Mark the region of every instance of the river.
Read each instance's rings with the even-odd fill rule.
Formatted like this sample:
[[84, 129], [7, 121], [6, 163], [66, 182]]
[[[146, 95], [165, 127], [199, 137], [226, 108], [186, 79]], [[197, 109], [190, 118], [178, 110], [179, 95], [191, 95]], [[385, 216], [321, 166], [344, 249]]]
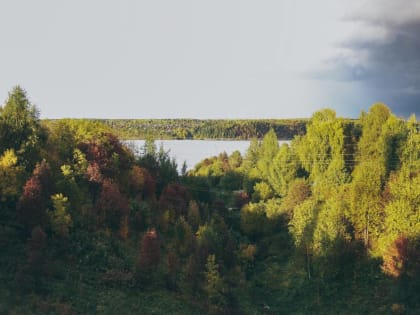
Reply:
[[[206, 158], [217, 155], [220, 153], [225, 152], [229, 155], [235, 151], [239, 151], [243, 157], [249, 147], [250, 141], [234, 140], [155, 140], [156, 147], [159, 149], [162, 144], [164, 150], [169, 152], [169, 156], [175, 159], [178, 165], [178, 169], [181, 169], [183, 162], [185, 161], [187, 166], [187, 170], [191, 169], [199, 162]], [[144, 145], [145, 140], [130, 140], [125, 142], [136, 151], [139, 152]], [[279, 144], [287, 143], [290, 141], [279, 141]]]

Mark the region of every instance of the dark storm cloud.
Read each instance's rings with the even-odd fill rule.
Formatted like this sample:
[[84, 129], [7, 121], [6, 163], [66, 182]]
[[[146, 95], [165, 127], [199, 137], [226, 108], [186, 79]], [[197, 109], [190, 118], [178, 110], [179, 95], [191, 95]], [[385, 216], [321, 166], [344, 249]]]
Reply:
[[343, 53], [328, 61], [330, 72], [335, 74], [338, 79], [349, 81], [362, 81], [369, 90], [372, 97], [377, 100], [386, 102], [396, 114], [406, 117], [413, 113], [420, 117], [420, 1], [385, 0], [377, 1], [373, 0], [366, 3], [347, 17], [346, 23], [352, 23], [356, 31], [338, 45], [339, 50]]

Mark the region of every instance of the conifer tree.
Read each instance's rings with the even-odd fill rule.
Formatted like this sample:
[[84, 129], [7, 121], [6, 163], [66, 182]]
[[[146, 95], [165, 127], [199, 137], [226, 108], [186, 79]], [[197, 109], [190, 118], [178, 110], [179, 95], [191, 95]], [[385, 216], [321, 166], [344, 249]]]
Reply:
[[278, 154], [279, 146], [277, 136], [273, 129], [270, 130], [264, 137], [261, 143], [261, 146], [259, 150], [257, 165], [257, 169], [260, 171], [262, 178], [266, 180], [269, 175], [270, 164], [271, 165], [274, 158]]
[[30, 103], [26, 93], [21, 87], [17, 86], [9, 93], [9, 96], [3, 108], [0, 108], [0, 154], [9, 149], [13, 149], [16, 153], [19, 159], [19, 164], [24, 166], [27, 171], [31, 171], [35, 164], [40, 158], [40, 150], [46, 139], [46, 131], [41, 127], [38, 109]]
[[209, 304], [217, 308], [222, 307], [226, 304], [225, 292], [226, 290], [224, 282], [218, 270], [219, 266], [216, 262], [215, 255], [209, 255], [206, 263], [205, 282], [204, 289], [207, 295], [208, 300]]

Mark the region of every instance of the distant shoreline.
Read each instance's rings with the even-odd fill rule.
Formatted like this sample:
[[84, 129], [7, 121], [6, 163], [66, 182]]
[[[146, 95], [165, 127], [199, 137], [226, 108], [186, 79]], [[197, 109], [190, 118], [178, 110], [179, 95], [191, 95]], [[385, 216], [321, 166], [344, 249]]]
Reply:
[[[272, 128], [275, 132], [279, 140], [290, 140], [299, 135], [304, 135], [306, 132], [306, 125], [309, 119], [63, 119], [66, 120], [81, 120], [102, 123], [113, 130], [119, 138], [130, 140], [152, 139], [171, 140], [218, 140], [222, 141], [227, 140], [243, 140], [262, 139], [267, 132]], [[42, 119], [47, 125], [61, 119]]]

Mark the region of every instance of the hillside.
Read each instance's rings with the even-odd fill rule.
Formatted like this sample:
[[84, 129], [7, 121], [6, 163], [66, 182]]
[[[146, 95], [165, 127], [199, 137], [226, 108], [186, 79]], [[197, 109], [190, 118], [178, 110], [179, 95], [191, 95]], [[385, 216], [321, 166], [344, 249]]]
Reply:
[[280, 147], [275, 129], [269, 129], [260, 140], [254, 139], [244, 157], [237, 152], [207, 158], [186, 174], [178, 174], [176, 164], [165, 151], [157, 149], [152, 139], [147, 140], [140, 156], [135, 156], [106, 123], [89, 120], [69, 120], [41, 121], [38, 112], [21, 88], [15, 87], [0, 112], [0, 314], [403, 314], [418, 314], [420, 310], [420, 136], [417, 119], [399, 120], [384, 104], [375, 104], [355, 122], [339, 117], [330, 109], [318, 111], [305, 124], [305, 132]]

